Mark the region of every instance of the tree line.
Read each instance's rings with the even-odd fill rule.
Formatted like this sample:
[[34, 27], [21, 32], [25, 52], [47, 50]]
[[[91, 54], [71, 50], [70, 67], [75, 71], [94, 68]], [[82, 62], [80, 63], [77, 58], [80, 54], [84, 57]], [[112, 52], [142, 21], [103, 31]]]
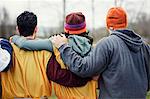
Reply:
[[[138, 17], [135, 22], [129, 22], [129, 28], [133, 29], [133, 30], [141, 35], [144, 39], [150, 43], [150, 27], [149, 29], [150, 23], [150, 16], [147, 14], [143, 12], [144, 13], [141, 13]], [[15, 21], [14, 23], [9, 23], [12, 21], [8, 12], [6, 8], [2, 8], [0, 12], [0, 37], [7, 38], [7, 39], [14, 34], [15, 34], [15, 29], [16, 25]], [[41, 27], [42, 29], [41, 33], [42, 32], [43, 32], [41, 37], [44, 38], [46, 38], [52, 35], [63, 32], [63, 27], [60, 23], [60, 26], [55, 28], [47, 28]], [[100, 27], [102, 28], [98, 28], [93, 31], [90, 31], [90, 35], [93, 36], [95, 44], [100, 38], [104, 37], [109, 35], [107, 30], [106, 27]]]

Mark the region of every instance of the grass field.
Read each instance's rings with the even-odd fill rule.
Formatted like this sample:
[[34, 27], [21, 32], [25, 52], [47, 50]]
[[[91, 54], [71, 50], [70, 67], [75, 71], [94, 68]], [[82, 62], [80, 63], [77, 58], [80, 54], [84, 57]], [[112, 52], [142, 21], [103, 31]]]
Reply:
[[[57, 99], [57, 98], [53, 92], [52, 95], [52, 96], [47, 99]], [[146, 99], [150, 99], [150, 90], [147, 94], [147, 95]], [[98, 89], [97, 92], [98, 94]], [[97, 94], [97, 96], [98, 96], [98, 95]]]
[[150, 90], [147, 94], [147, 98], [145, 99], [150, 99]]

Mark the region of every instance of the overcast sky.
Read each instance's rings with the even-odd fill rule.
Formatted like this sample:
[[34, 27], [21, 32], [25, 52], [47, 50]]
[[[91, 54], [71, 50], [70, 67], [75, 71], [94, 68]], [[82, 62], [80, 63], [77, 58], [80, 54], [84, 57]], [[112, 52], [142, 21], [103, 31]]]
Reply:
[[[53, 27], [57, 27], [63, 19], [63, 0], [0, 0], [0, 10], [3, 6], [4, 7], [9, 10], [8, 11], [10, 15], [12, 20], [15, 21], [17, 16], [21, 13], [26, 10], [28, 10], [32, 11], [37, 14], [38, 18], [38, 25], [40, 26]], [[88, 28], [93, 28], [91, 27], [97, 28], [103, 26], [105, 26], [105, 17], [107, 12], [109, 8], [114, 6], [114, 0], [94, 0], [94, 5], [95, 11], [93, 16], [92, 14], [91, 5], [91, 1], [93, 0], [66, 0], [66, 14], [76, 11], [81, 12], [86, 16], [86, 19]], [[150, 0], [118, 0], [119, 2], [118, 4], [125, 8], [126, 11], [128, 12], [129, 20], [134, 19], [138, 16], [137, 13], [142, 12], [144, 12], [143, 11], [148, 13], [148, 11], [150, 8]], [[92, 19], [94, 15], [94, 24], [92, 23], [93, 19]], [[132, 10], [132, 14], [131, 12]]]

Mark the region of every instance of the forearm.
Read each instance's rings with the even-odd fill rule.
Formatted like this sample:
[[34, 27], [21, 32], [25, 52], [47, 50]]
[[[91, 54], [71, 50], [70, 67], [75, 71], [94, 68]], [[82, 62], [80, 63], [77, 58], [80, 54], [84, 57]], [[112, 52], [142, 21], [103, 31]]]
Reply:
[[59, 50], [61, 54], [62, 58], [65, 63], [69, 68], [70, 70], [79, 76], [84, 77], [92, 77], [93, 75], [94, 74], [90, 72], [95, 72], [90, 70], [93, 70], [90, 68], [94, 65], [91, 63], [86, 61], [86, 58], [84, 58], [80, 56], [68, 45], [64, 45], [60, 47]]
[[64, 62], [69, 68], [70, 70], [79, 76], [84, 77], [90, 77], [100, 74], [106, 67], [106, 63], [108, 63], [109, 59], [108, 51], [106, 50], [108, 50], [105, 44], [106, 43], [102, 44], [101, 45], [103, 46], [98, 46], [91, 51], [88, 56], [82, 57], [79, 55], [67, 44], [60, 47], [59, 50], [61, 54], [61, 56]]
[[50, 81], [51, 80], [55, 82], [64, 86], [71, 87], [78, 87], [83, 86], [90, 80], [92, 79], [90, 78], [82, 78], [74, 74], [70, 71], [66, 69], [61, 69], [61, 66], [60, 65], [56, 60], [54, 55], [53, 54], [49, 61], [47, 67], [47, 75]]
[[50, 40], [48, 39], [37, 39], [29, 40], [24, 37], [23, 37], [16, 35], [14, 36], [12, 36], [12, 42], [14, 43], [21, 48], [29, 50], [37, 50], [35, 51], [42, 50], [46, 50], [52, 52], [53, 51], [52, 48], [52, 44]]
[[30, 50], [37, 50], [35, 51], [42, 50], [46, 50], [52, 52], [53, 50], [52, 44], [49, 39], [36, 39], [34, 40], [27, 40], [22, 47], [23, 48]]

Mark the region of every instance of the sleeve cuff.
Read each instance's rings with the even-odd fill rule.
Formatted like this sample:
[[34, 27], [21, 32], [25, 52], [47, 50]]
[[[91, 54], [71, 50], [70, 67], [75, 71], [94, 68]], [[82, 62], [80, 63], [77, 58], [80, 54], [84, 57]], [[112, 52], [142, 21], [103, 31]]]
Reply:
[[15, 35], [11, 37], [12, 42], [15, 43], [20, 36], [16, 35]]
[[58, 49], [60, 53], [64, 48], [65, 47], [69, 46], [67, 45], [69, 44], [65, 44], [61, 45]]

